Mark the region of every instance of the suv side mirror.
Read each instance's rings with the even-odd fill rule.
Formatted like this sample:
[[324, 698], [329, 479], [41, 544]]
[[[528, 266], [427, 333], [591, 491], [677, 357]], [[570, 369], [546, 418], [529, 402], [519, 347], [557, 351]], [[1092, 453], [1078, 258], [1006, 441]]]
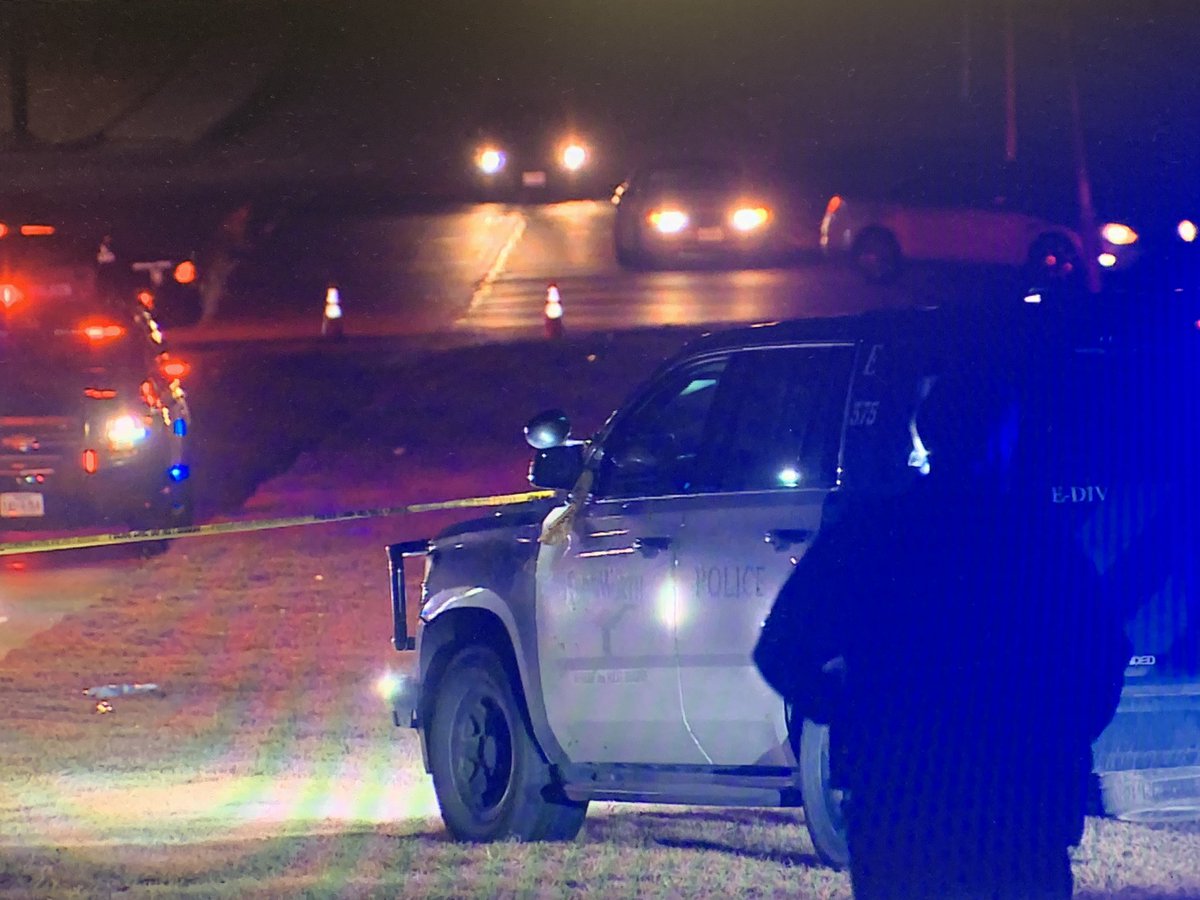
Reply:
[[542, 412], [532, 418], [525, 427], [524, 432], [527, 443], [535, 449], [544, 450], [562, 445], [570, 435], [571, 427], [568, 417], [562, 410], [555, 409]]
[[584, 444], [580, 443], [541, 448], [532, 459], [528, 478], [531, 484], [539, 488], [569, 490], [575, 485], [583, 471], [583, 456]]

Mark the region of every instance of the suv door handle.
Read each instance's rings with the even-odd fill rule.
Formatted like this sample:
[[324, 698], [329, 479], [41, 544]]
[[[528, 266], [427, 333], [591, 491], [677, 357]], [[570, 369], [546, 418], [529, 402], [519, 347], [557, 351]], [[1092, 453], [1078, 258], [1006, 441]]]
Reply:
[[783, 551], [796, 544], [806, 543], [814, 537], [814, 531], [806, 529], [772, 529], [764, 534], [764, 541], [779, 551]]
[[633, 549], [642, 555], [648, 558], [654, 557], [661, 551], [667, 550], [672, 543], [671, 538], [667, 537], [648, 536], [646, 537], [638, 537], [633, 542]]

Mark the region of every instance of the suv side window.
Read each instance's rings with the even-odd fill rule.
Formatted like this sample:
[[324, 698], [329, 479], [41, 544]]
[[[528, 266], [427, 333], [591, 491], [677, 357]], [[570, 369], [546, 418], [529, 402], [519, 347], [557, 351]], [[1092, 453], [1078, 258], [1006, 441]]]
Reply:
[[712, 407], [728, 358], [716, 358], [686, 366], [669, 374], [627, 415], [618, 420], [605, 440], [594, 493], [600, 497], [657, 496], [695, 492], [697, 475]]
[[830, 487], [836, 483], [842, 425], [854, 349], [848, 346], [775, 348], [742, 352], [732, 357], [718, 401], [717, 427], [711, 447], [708, 488], [721, 492]]

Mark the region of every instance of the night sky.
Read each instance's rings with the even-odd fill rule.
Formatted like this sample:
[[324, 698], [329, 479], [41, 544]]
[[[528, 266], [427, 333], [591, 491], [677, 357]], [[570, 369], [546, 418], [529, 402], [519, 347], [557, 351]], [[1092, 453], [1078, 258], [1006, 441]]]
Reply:
[[[312, 2], [98, 3], [40, 4], [42, 50], [52, 54], [64, 28], [111, 30], [114, 42], [138, 41], [151, 53], [163, 34], [218, 40], [223, 29], [249, 29], [287, 47], [258, 116], [240, 124], [247, 134], [268, 132], [285, 118], [298, 140], [321, 129], [339, 132], [350, 143], [428, 165], [458, 157], [461, 145], [484, 133], [526, 138], [574, 126], [630, 160], [640, 153], [723, 145], [785, 164], [836, 158], [852, 149], [970, 144], [999, 152], [1003, 145], [1003, 1], [997, 0], [892, 3], [801, 0], [563, 0], [316, 3]], [[1198, 134], [1200, 3], [1013, 0], [1020, 141], [1023, 155], [1056, 154], [1067, 142], [1067, 98], [1061, 11], [1070, 8], [1088, 138], [1097, 155], [1115, 155], [1133, 143], [1153, 146], [1176, 164], [1191, 165]]]

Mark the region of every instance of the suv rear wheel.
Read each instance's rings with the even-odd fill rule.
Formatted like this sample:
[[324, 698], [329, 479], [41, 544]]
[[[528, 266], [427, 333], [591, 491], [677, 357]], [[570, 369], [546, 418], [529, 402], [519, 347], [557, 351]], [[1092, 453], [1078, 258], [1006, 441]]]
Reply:
[[514, 839], [525, 841], [573, 840], [582, 826], [588, 804], [567, 799], [532, 737], [522, 705], [505, 662], [492, 648], [474, 644], [457, 652], [449, 664], [434, 696], [428, 737], [431, 769], [435, 790], [447, 829], [458, 840], [480, 842]]

